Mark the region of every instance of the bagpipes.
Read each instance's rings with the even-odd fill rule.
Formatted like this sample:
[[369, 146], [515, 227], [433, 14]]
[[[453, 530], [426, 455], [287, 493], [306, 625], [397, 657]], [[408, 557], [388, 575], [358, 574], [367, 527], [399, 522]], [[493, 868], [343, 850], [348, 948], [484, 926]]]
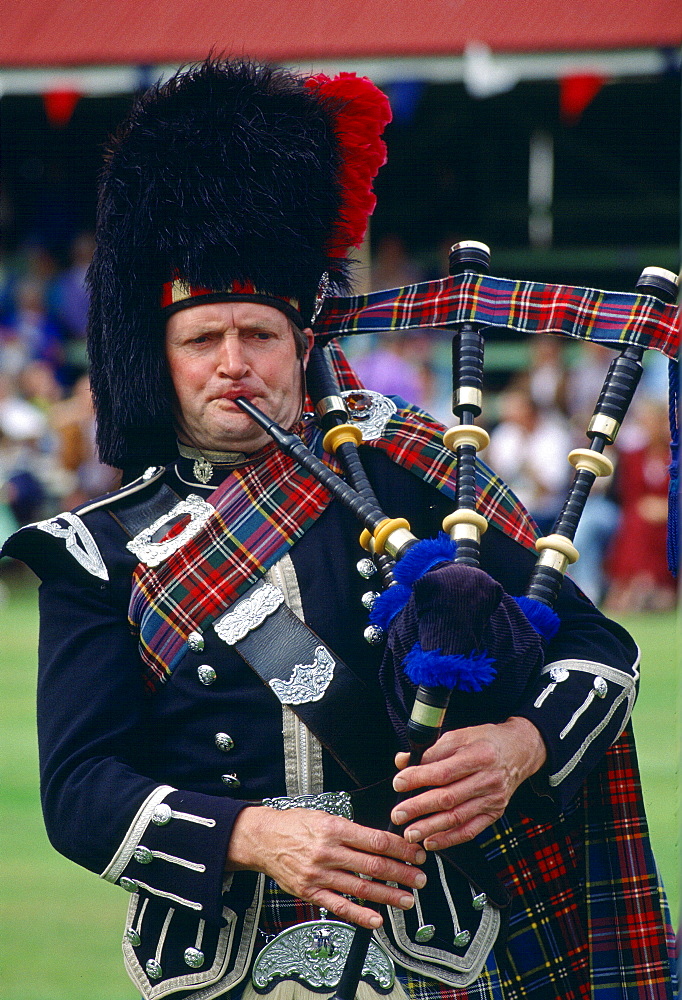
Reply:
[[[302, 465], [364, 524], [360, 543], [377, 561], [385, 588], [384, 596], [370, 595], [370, 602], [384, 603], [383, 620], [387, 627], [413, 581], [444, 562], [478, 568], [481, 539], [488, 522], [476, 509], [476, 455], [489, 441], [485, 430], [474, 423], [482, 408], [484, 329], [500, 325], [576, 336], [576, 326], [587, 327], [592, 340], [612, 345], [615, 340], [625, 345], [609, 368], [587, 432], [590, 447], [574, 449], [568, 457], [576, 472], [551, 534], [537, 540], [538, 557], [524, 598], [515, 599], [537, 632], [549, 639], [559, 626], [554, 609], [566, 570], [579, 556], [572, 541], [595, 479], [610, 475], [614, 466], [602, 451], [614, 442], [642, 375], [642, 358], [648, 347], [656, 347], [673, 357], [679, 337], [672, 307], [677, 295], [677, 276], [660, 268], [645, 268], [637, 283], [637, 295], [486, 278], [490, 252], [484, 244], [466, 241], [451, 248], [449, 279], [338, 302], [323, 312], [315, 331], [323, 342], [336, 334], [384, 329], [387, 312], [392, 309], [391, 328], [409, 329], [420, 326], [455, 326], [453, 341], [453, 413], [460, 422], [445, 432], [443, 442], [456, 455], [456, 507], [442, 525], [449, 539], [418, 541], [403, 518], [388, 518], [380, 508], [357, 454], [362, 431], [348, 420], [347, 409], [321, 346], [314, 347], [307, 373], [308, 389], [325, 434], [323, 448], [338, 457], [350, 485], [308, 450], [297, 435], [282, 429], [245, 399], [236, 403], [269, 433], [285, 452]], [[411, 766], [420, 762], [424, 751], [438, 740], [453, 690], [480, 691], [491, 679], [489, 659], [463, 651], [455, 657], [413, 657], [404, 672], [418, 688], [407, 728]], [[373, 931], [357, 927], [334, 1000], [354, 1000]], [[368, 641], [379, 641], [382, 633], [375, 624], [368, 631]], [[547, 321], [540, 326], [537, 315], [544, 310]]]

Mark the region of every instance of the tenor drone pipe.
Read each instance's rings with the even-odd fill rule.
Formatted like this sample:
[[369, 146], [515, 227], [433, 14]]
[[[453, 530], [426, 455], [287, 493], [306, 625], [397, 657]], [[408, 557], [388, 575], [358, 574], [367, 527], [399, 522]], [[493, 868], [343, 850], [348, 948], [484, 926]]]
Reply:
[[[463, 325], [453, 339], [453, 413], [460, 419], [460, 424], [446, 432], [443, 443], [457, 454], [456, 510], [445, 519], [443, 527], [457, 544], [455, 563], [478, 567], [480, 560], [480, 537], [487, 527], [487, 522], [476, 510], [476, 454], [489, 440], [486, 432], [473, 423], [481, 411], [483, 362], [483, 338], [479, 327], [468, 323]], [[450, 688], [419, 685], [407, 729], [410, 746], [410, 766], [419, 764], [426, 749], [435, 743], [440, 733], [451, 695]], [[372, 929], [357, 927], [355, 931], [334, 1000], [354, 1000], [372, 935]], [[487, 245], [471, 241], [457, 244], [451, 248], [450, 274], [467, 270], [480, 273], [488, 270], [490, 252]], [[389, 832], [401, 832], [391, 823]]]
[[[594, 482], [598, 477], [610, 475], [614, 469], [610, 459], [602, 454], [605, 447], [613, 443], [632, 400], [641, 376], [644, 347], [629, 345], [611, 362], [587, 432], [590, 443], [589, 448], [576, 449], [567, 456], [576, 471], [565, 501], [551, 534], [537, 541], [539, 556], [531, 575], [527, 596], [554, 609], [567, 567], [577, 560], [578, 553], [573, 543], [578, 525]], [[665, 301], [675, 302], [678, 279], [674, 273], [660, 268], [645, 268], [636, 285], [638, 291], [652, 295]]]
[[[474, 420], [481, 414], [484, 346], [481, 326], [464, 322], [452, 340], [453, 375], [452, 413], [460, 420], [459, 425], [448, 429], [443, 436], [444, 444], [456, 453], [457, 467], [455, 510], [443, 521], [443, 528], [457, 544], [456, 563], [477, 567], [480, 561], [480, 539], [487, 527], [486, 519], [476, 510], [476, 454], [490, 442], [486, 430], [475, 425]], [[468, 271], [479, 274], [489, 272], [490, 251], [486, 244], [466, 240], [451, 247], [448, 272], [452, 275]]]

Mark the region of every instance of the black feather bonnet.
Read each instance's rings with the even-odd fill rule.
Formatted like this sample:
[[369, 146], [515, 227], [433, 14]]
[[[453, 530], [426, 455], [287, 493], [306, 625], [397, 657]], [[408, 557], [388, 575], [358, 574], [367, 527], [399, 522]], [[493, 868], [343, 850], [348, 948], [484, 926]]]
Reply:
[[88, 278], [91, 296], [88, 345], [101, 461], [130, 471], [170, 461], [176, 452], [172, 415], [172, 389], [165, 364], [162, 295], [174, 280], [178, 286], [226, 298], [232, 289], [248, 290], [309, 325], [320, 280], [326, 271], [333, 291], [346, 291], [350, 282], [346, 250], [361, 243], [375, 201], [370, 185], [386, 154], [380, 135], [391, 114], [386, 97], [369, 81], [345, 73], [332, 80], [323, 76], [304, 78], [271, 66], [211, 59], [158, 85], [141, 97], [110, 142], [101, 179], [97, 221], [97, 247]]

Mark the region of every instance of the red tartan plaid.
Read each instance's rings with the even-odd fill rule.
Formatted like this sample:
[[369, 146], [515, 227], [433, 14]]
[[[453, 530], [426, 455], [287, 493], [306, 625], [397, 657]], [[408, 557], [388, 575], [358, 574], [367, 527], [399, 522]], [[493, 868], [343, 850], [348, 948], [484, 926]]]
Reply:
[[[671, 1000], [676, 993], [671, 969], [672, 935], [650, 845], [638, 777], [634, 744], [629, 727], [589, 778], [573, 805], [551, 822], [534, 822], [511, 805], [503, 817], [476, 839], [513, 895], [505, 961], [492, 953], [480, 978], [467, 989], [453, 989], [399, 968], [397, 973], [410, 1000], [607, 1000]], [[268, 879], [260, 929], [268, 938], [286, 927], [319, 916], [316, 909], [289, 896]]]
[[680, 343], [680, 326], [677, 306], [664, 304], [652, 296], [533, 282], [524, 282], [468, 273], [361, 296], [329, 298], [315, 324], [315, 335], [323, 341], [339, 336], [433, 327], [447, 327], [466, 322], [509, 329], [528, 334], [551, 333], [593, 341], [613, 347], [635, 344], [660, 351], [670, 358], [677, 359]]
[[[235, 469], [209, 499], [215, 509], [198, 534], [155, 569], [140, 563], [134, 572], [129, 617], [132, 626], [139, 630], [141, 656], [145, 666], [145, 682], [150, 693], [166, 681], [184, 654], [187, 635], [198, 628], [205, 629], [295, 543], [323, 512], [330, 500], [329, 492], [273, 445], [264, 450], [255, 464]], [[383, 438], [370, 444], [386, 451], [394, 461], [454, 499], [456, 494], [455, 457], [442, 443], [442, 428], [430, 416], [414, 408], [404, 408], [389, 422]], [[477, 488], [480, 512], [511, 537], [529, 547], [535, 543], [534, 524], [509, 488], [481, 463], [477, 465]], [[335, 460], [322, 451], [322, 434], [309, 423], [300, 432], [311, 450], [338, 472]]]

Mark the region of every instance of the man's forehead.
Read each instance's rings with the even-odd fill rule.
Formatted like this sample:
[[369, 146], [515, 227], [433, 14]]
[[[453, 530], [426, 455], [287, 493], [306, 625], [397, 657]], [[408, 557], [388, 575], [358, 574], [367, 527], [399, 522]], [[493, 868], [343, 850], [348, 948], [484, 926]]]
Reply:
[[278, 309], [261, 303], [249, 302], [225, 302], [199, 304], [182, 309], [169, 317], [166, 326], [167, 332], [182, 331], [199, 327], [264, 329], [285, 333], [292, 330], [290, 320]]

